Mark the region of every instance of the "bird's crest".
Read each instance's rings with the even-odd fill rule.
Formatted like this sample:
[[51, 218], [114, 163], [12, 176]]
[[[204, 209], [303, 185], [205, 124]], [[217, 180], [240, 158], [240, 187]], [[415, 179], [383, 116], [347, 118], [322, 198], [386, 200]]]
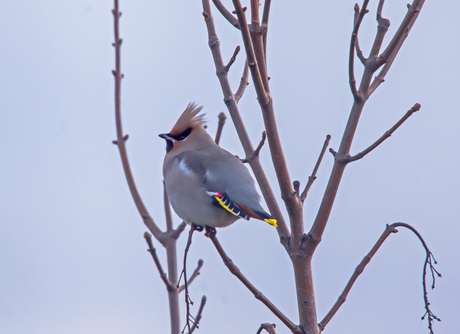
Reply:
[[203, 126], [206, 122], [204, 118], [205, 114], [199, 114], [203, 107], [199, 106], [194, 101], [188, 104], [185, 110], [179, 118], [176, 123], [172, 129], [170, 133], [172, 134], [181, 133], [188, 128], [193, 128], [199, 126]]

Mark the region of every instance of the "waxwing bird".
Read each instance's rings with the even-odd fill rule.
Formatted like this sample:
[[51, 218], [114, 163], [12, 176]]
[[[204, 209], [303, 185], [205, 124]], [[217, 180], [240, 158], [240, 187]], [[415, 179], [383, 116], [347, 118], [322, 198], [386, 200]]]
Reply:
[[204, 227], [226, 227], [241, 218], [248, 220], [252, 218], [262, 220], [273, 226], [277, 227], [276, 220], [269, 215], [260, 205], [260, 197], [256, 190], [253, 179], [248, 170], [238, 158], [218, 146], [204, 128], [204, 114], [200, 114], [202, 108], [191, 102], [179, 118], [170, 132], [158, 135], [166, 141], [166, 153], [163, 168], [163, 173], [166, 191], [173, 209], [186, 223]]

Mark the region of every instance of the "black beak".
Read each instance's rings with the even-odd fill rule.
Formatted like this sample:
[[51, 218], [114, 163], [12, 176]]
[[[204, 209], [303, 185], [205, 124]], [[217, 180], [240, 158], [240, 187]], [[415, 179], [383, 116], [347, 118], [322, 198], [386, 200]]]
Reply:
[[163, 139], [172, 141], [175, 139], [173, 138], [168, 134], [159, 134], [159, 137]]

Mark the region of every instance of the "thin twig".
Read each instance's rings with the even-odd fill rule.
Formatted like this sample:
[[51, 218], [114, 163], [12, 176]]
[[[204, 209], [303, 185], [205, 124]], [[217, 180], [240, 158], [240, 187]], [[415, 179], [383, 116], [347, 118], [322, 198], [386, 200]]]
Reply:
[[144, 236], [149, 248], [148, 250], [152, 257], [156, 265], [159, 272], [161, 278], [165, 284], [168, 291], [172, 291], [176, 289], [172, 283], [170, 282], [165, 273], [163, 269], [156, 253], [156, 249], [153, 246], [151, 235], [150, 233], [146, 232], [145, 231]]
[[418, 102], [412, 108], [408, 110], [404, 116], [391, 128], [387, 131], [375, 142], [366, 149], [359, 153], [353, 156], [349, 157], [349, 162], [355, 161], [361, 159], [377, 147], [384, 141], [392, 135], [411, 115], [419, 110], [420, 110], [421, 106]]
[[168, 196], [166, 191], [166, 187], [164, 182], [163, 181], [164, 195], [163, 193], [164, 200], [165, 220], [166, 220], [167, 232], [170, 233], [173, 231], [173, 223], [171, 211], [171, 208]]
[[185, 298], [186, 306], [186, 324], [182, 332], [183, 334], [186, 328], [187, 328], [189, 334], [191, 331], [191, 327], [190, 325], [191, 319], [193, 323], [193, 321], [192, 317], [190, 313], [190, 304], [194, 305], [190, 298], [188, 290], [188, 283], [186, 271], [186, 264], [187, 256], [192, 240], [193, 233], [196, 229], [197, 231], [197, 226], [195, 224], [191, 224], [188, 240], [185, 249], [184, 253], [183, 270], [181, 276], [183, 275], [184, 279]]
[[[255, 56], [257, 60], [257, 64], [264, 87], [266, 93], [269, 94], [270, 89], [269, 89], [267, 69], [266, 64], [265, 53], [263, 38], [268, 28], [268, 25], [261, 25], [259, 17], [259, 12], [260, 4], [259, 0], [251, 0], [251, 25], [248, 27], [251, 35], [251, 40], [254, 50]], [[269, 12], [269, 7], [267, 9]]]
[[[189, 286], [192, 282], [193, 282], [196, 277], [200, 274], [200, 270], [203, 265], [203, 260], [201, 259], [199, 259], [197, 266], [197, 267], [192, 274], [190, 278], [187, 282]], [[185, 285], [183, 285], [178, 288], [178, 292], [182, 292], [185, 288]]]
[[230, 68], [232, 65], [236, 60], [236, 58], [240, 50], [240, 46], [237, 46], [230, 60], [226, 66], [224, 66], [224, 71], [228, 73]]
[[184, 222], [182, 222], [176, 229], [172, 231], [171, 236], [172, 238], [177, 239], [184, 230], [186, 226], [186, 223]]
[[[367, 59], [363, 54], [363, 53], [359, 45], [359, 39], [357, 35], [356, 37], [355, 45], [356, 53], [357, 55], [363, 65], [366, 63]], [[358, 18], [359, 17], [360, 9], [358, 4], [355, 4], [354, 9], [355, 12], [354, 17], [354, 24], [353, 28], [355, 26]]]
[[225, 113], [221, 112], [218, 116], [218, 125], [215, 138], [215, 142], [217, 145], [219, 144], [223, 128], [227, 117], [226, 117]]
[[262, 138], [257, 147], [250, 156], [244, 159], [240, 159], [243, 163], [247, 163], [256, 158], [260, 156], [259, 155], [260, 151], [264, 144], [266, 139], [266, 131], [263, 131], [262, 134]]
[[119, 11], [118, 0], [114, 0], [114, 8], [112, 11], [114, 18], [114, 33], [115, 41], [113, 44], [115, 48], [115, 70], [113, 71], [115, 82], [115, 112], [116, 126], [117, 140], [116, 140], [128, 185], [137, 208], [145, 224], [157, 240], [164, 245], [165, 240], [163, 232], [158, 227], [150, 215], [141, 198], [135, 183], [130, 166], [124, 138], [128, 139], [123, 133], [121, 113], [121, 80], [123, 76], [121, 73], [121, 47], [122, 41], [119, 36], [119, 19], [121, 15]]
[[272, 313], [282, 321], [293, 333], [300, 334], [304, 334], [303, 330], [298, 326], [296, 325], [290, 320], [266, 297], [244, 276], [240, 270], [227, 255], [220, 244], [217, 238], [215, 229], [207, 227], [205, 235], [210, 238], [222, 259], [224, 263], [232, 274], [236, 276], [254, 295], [256, 299], [260, 300], [264, 304], [269, 308]]
[[327, 135], [320, 154], [313, 171], [311, 175], [310, 177], [309, 175], [308, 181], [305, 188], [300, 197], [302, 204], [305, 200], [307, 196], [309, 190], [313, 183], [316, 179], [316, 175], [323, 158], [330, 141], [331, 137], [330, 135]]
[[245, 14], [245, 12], [239, 0], [233, 0], [235, 8], [235, 12], [238, 18], [240, 24], [240, 28], [245, 48], [249, 67], [251, 71], [255, 89], [259, 100], [259, 104], [266, 105], [271, 101], [268, 95], [267, 96], [266, 86], [264, 83], [265, 78], [262, 77], [255, 52]]
[[262, 19], [262, 23], [261, 28], [263, 28], [263, 45], [264, 51], [265, 67], [267, 67], [267, 46], [268, 26], [269, 14], [270, 12], [271, 0], [265, 0], [264, 5]]
[[416, 229], [407, 224], [398, 222], [390, 225], [387, 225], [385, 230], [371, 250], [363, 259], [357, 267], [342, 293], [329, 312], [319, 324], [320, 329], [323, 330], [341, 306], [345, 301], [353, 285], [358, 277], [364, 270], [367, 265], [388, 236], [392, 233], [398, 233], [397, 227], [404, 227], [409, 229], [414, 233], [415, 233], [421, 242], [427, 254], [426, 260], [425, 260], [422, 279], [425, 305], [426, 312], [424, 316], [428, 314], [430, 334], [433, 334], [432, 329], [432, 322], [434, 319], [440, 321], [431, 311], [429, 307], [430, 303], [428, 301], [427, 296], [425, 279], [426, 275], [426, 268], [429, 264], [432, 273], [433, 281], [433, 288], [434, 286], [434, 272], [440, 277], [442, 276], [433, 267], [431, 260], [433, 256], [426, 245], [426, 243]]
[[[355, 22], [353, 30], [350, 44], [349, 59], [349, 82], [352, 93], [355, 100], [358, 101], [362, 100], [362, 95], [358, 92], [354, 72], [354, 55], [356, 40], [363, 17], [368, 12], [367, 7], [369, 0], [364, 0], [362, 8], [359, 12], [359, 14]], [[356, 12], [356, 5], [355, 10]]]
[[234, 95], [236, 102], [239, 102], [245, 90], [249, 83], [248, 81], [249, 73], [249, 68], [247, 60], [245, 62], [243, 73], [240, 82], [240, 84], [235, 94]]
[[370, 66], [374, 72], [379, 68], [382, 64], [377, 56], [378, 56], [381, 47], [385, 36], [390, 26], [390, 21], [387, 19], [382, 17], [381, 13], [383, 6], [383, 1], [379, 1], [379, 5], [377, 10], [376, 19], [378, 23], [377, 30], [377, 34], [374, 40], [374, 42], [370, 52], [369, 57], [370, 61], [366, 63], [366, 66]]
[[240, 29], [239, 23], [237, 18], [234, 16], [233, 16], [231, 12], [227, 10], [220, 0], [212, 0], [214, 4], [219, 11], [235, 28]]
[[406, 38], [413, 24], [418, 16], [421, 9], [425, 1], [426, 0], [414, 0], [412, 5], [408, 6], [408, 11], [397, 31], [385, 50], [380, 56], [380, 62], [383, 64], [388, 60], [390, 55], [394, 52], [399, 52], [398, 44]]
[[263, 331], [261, 330], [265, 330], [270, 334], [276, 334], [275, 327], [276, 329], [276, 324], [264, 323], [262, 324], [261, 324], [256, 334], [259, 334]]
[[420, 234], [416, 229], [409, 225], [404, 223], [394, 223], [393, 226], [396, 227], [403, 227], [407, 228], [413, 232], [418, 238], [422, 244], [426, 252], [426, 258], [424, 264], [422, 277], [423, 293], [424, 302], [426, 311], [420, 320], [424, 320], [425, 317], [427, 317], [428, 323], [428, 327], [430, 331], [430, 334], [433, 334], [433, 320], [441, 321], [441, 319], [434, 315], [430, 308], [430, 304], [428, 299], [426, 283], [426, 273], [428, 265], [431, 271], [432, 283], [431, 288], [434, 289], [435, 287], [435, 273], [438, 277], [442, 277], [440, 273], [434, 268], [434, 264], [437, 264], [437, 262]]
[[207, 300], [206, 296], [203, 296], [201, 300], [200, 306], [193, 325], [189, 333], [190, 334], [197, 328], [199, 328], [199, 323], [202, 317], [202, 312]]
[[426, 0], [416, 0], [409, 6], [409, 9], [405, 17], [398, 30], [390, 43], [382, 54], [379, 58], [380, 63], [375, 64], [379, 68], [383, 63], [384, 65], [378, 74], [375, 78], [370, 86], [368, 95], [370, 96], [377, 88], [381, 83], [385, 81], [385, 77], [389, 70], [392, 64], [402, 45], [407, 37], [421, 10], [425, 1]]

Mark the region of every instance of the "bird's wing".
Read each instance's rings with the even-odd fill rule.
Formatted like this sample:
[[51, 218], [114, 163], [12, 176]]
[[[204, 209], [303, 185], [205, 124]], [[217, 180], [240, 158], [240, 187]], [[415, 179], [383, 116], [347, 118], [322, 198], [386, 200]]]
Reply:
[[254, 181], [248, 170], [241, 161], [230, 153], [218, 147], [214, 149], [196, 150], [183, 152], [177, 156], [180, 166], [186, 171], [192, 173], [207, 194], [212, 197], [215, 204], [221, 207], [234, 215], [247, 220], [251, 217], [262, 220], [276, 227], [276, 220], [271, 217], [260, 205], [260, 197], [256, 190]]
[[176, 157], [179, 161], [180, 165], [194, 173], [207, 192], [226, 194], [232, 202], [241, 204], [255, 211], [264, 211], [260, 205], [260, 197], [256, 190], [254, 181], [248, 170], [241, 161], [230, 153], [216, 146], [205, 150], [196, 150], [183, 152]]

